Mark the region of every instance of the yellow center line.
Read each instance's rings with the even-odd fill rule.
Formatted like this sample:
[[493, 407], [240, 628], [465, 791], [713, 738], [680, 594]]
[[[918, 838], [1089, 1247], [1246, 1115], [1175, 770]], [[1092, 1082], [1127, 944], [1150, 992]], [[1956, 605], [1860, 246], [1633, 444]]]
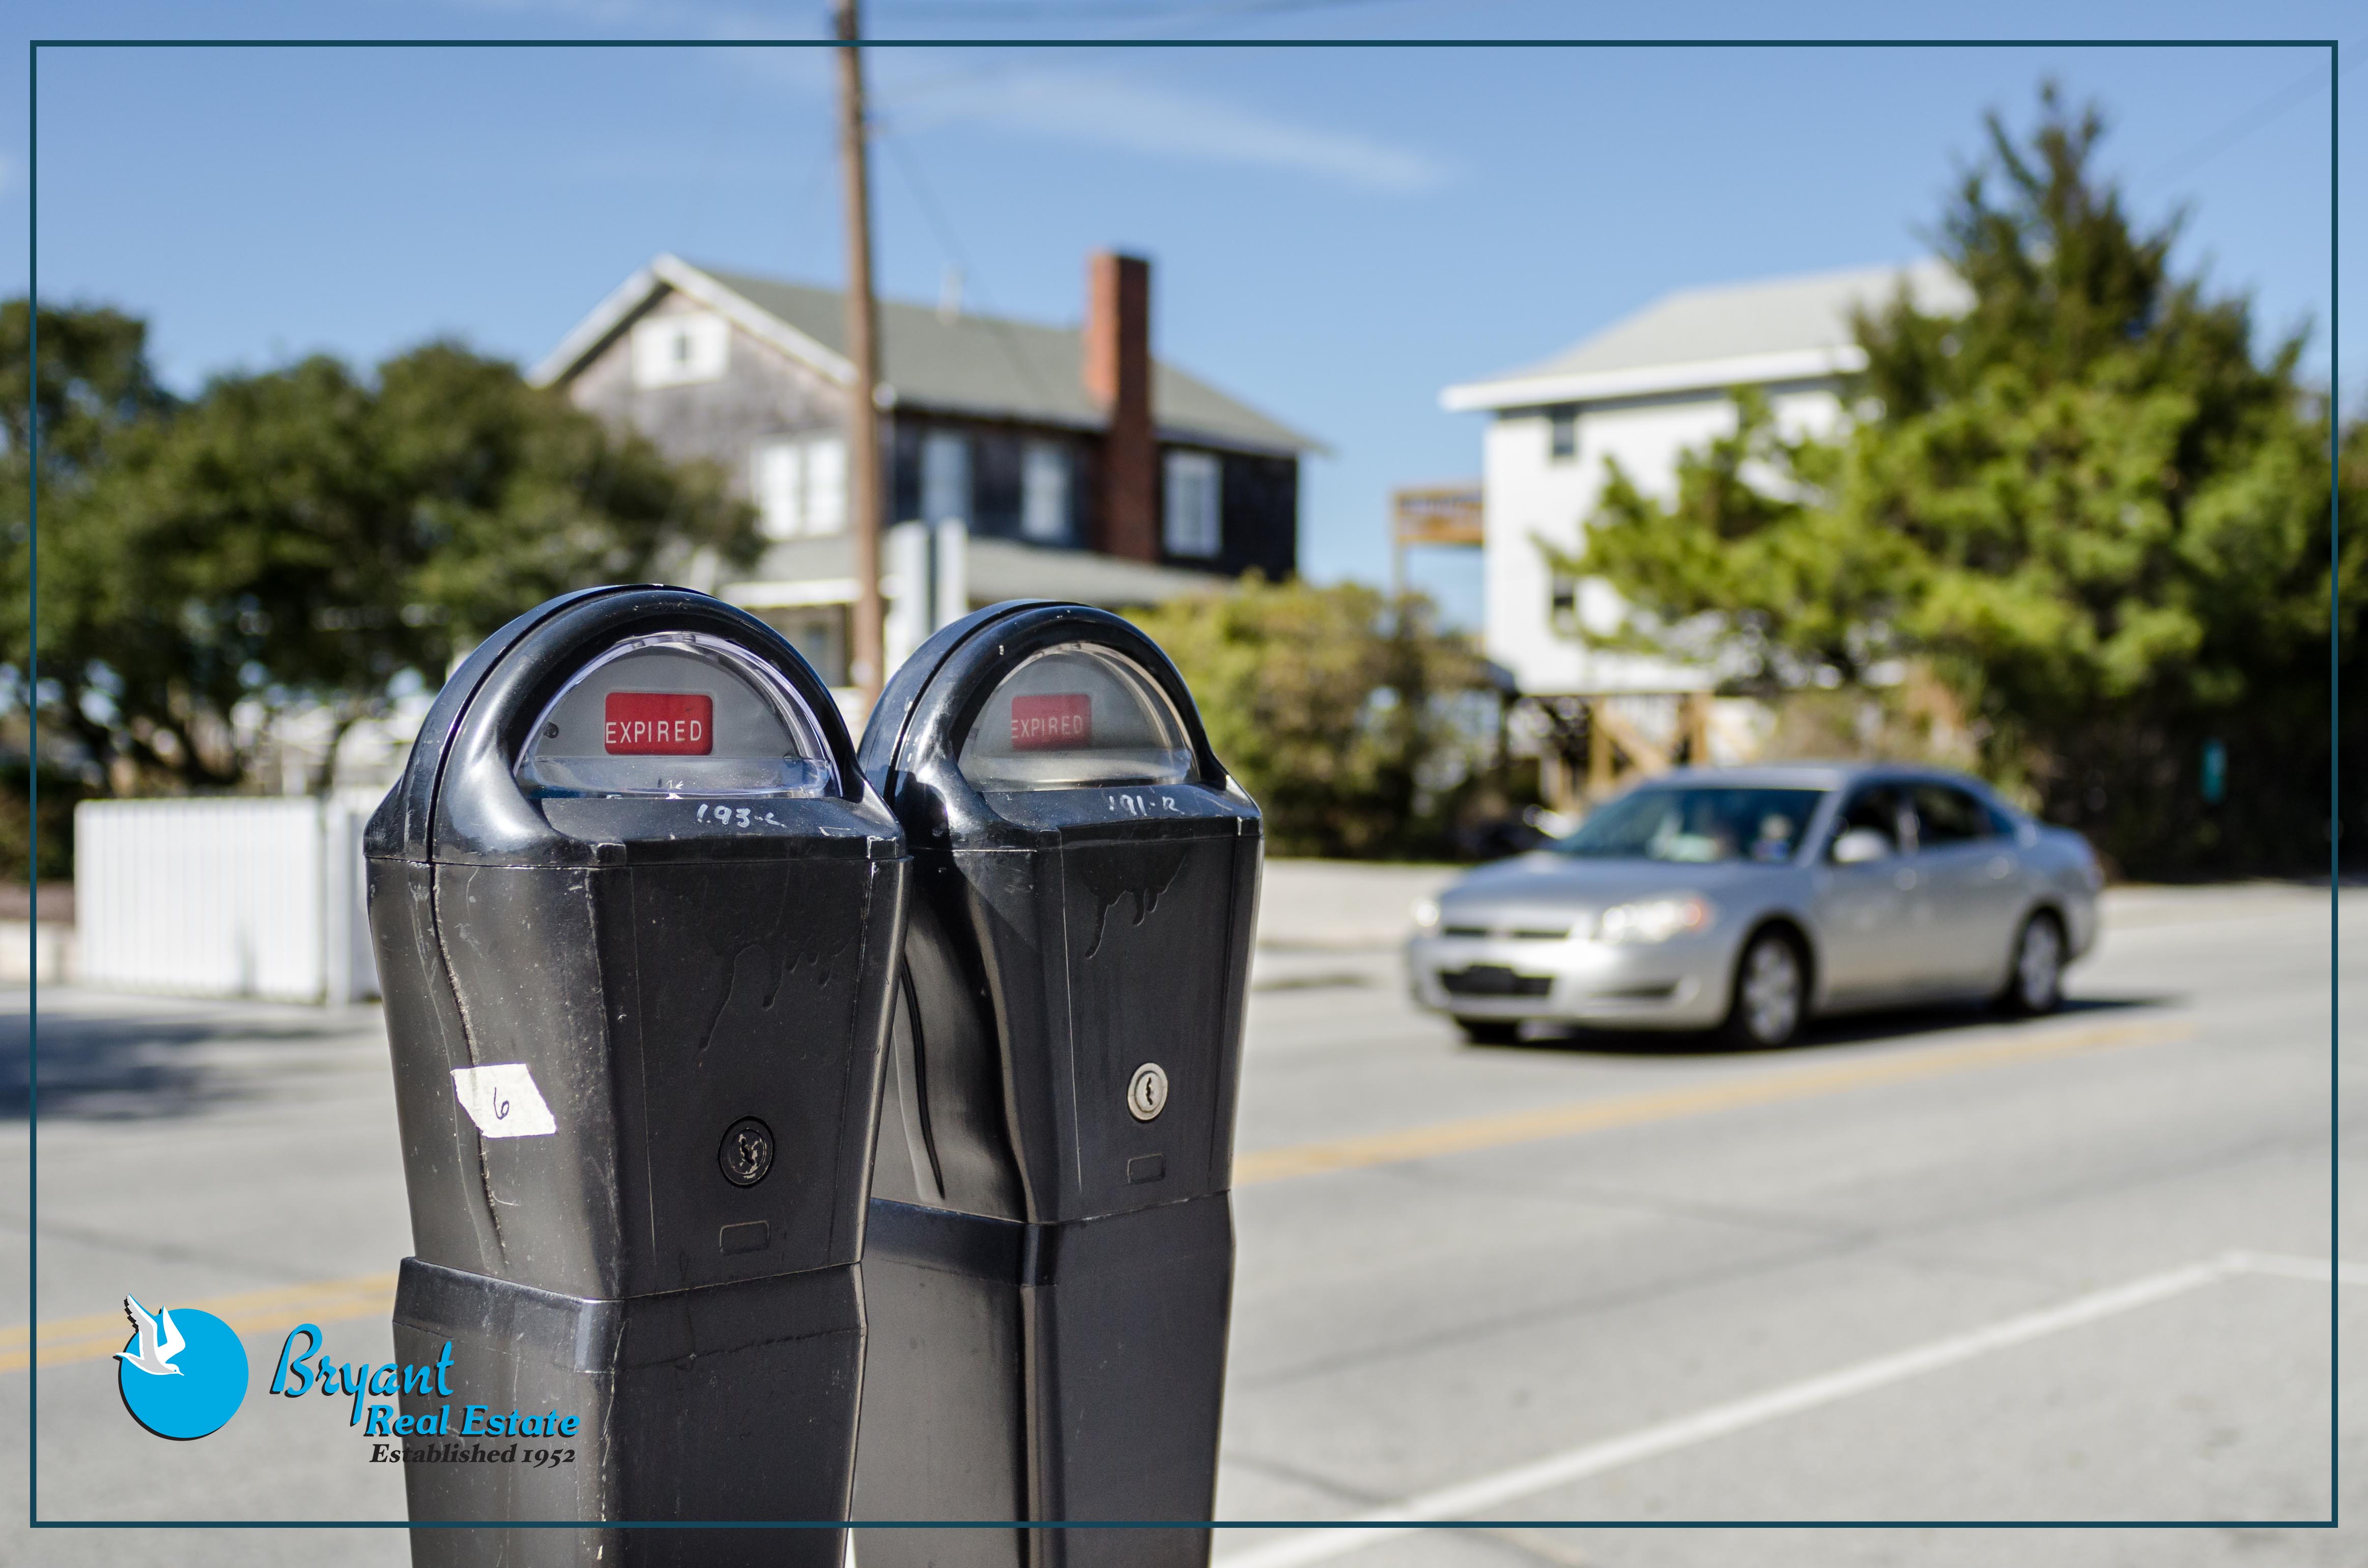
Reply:
[[[283, 1331], [300, 1320], [324, 1324], [392, 1313], [396, 1275], [386, 1273], [249, 1291], [188, 1302], [165, 1303], [175, 1309], [192, 1308], [211, 1312], [237, 1331]], [[107, 1358], [125, 1347], [131, 1332], [128, 1319], [120, 1312], [41, 1322], [38, 1358], [42, 1368]], [[20, 1324], [0, 1330], [0, 1374], [25, 1369], [32, 1360], [29, 1326]]]
[[[2088, 1051], [2176, 1041], [2194, 1035], [2190, 1024], [2156, 1020], [2015, 1032], [1953, 1046], [1777, 1071], [1654, 1092], [1619, 1096], [1256, 1152], [1236, 1159], [1234, 1184], [1238, 1187], [1511, 1145], [1671, 1119]], [[204, 1309], [239, 1331], [283, 1331], [300, 1320], [324, 1324], [391, 1315], [396, 1275], [389, 1273], [273, 1288], [169, 1305]], [[38, 1358], [42, 1367], [107, 1358], [124, 1346], [131, 1331], [120, 1312], [41, 1323]], [[34, 1358], [28, 1324], [0, 1328], [0, 1374], [25, 1369]]]
[[1606, 1097], [1262, 1151], [1238, 1156], [1235, 1165], [1235, 1187], [1392, 1164], [1633, 1126], [1873, 1085], [1906, 1082], [1973, 1069], [2111, 1047], [2169, 1042], [2192, 1037], [2192, 1025], [2148, 1021], [2024, 1031], [1955, 1046], [1778, 1071], [1653, 1092]]

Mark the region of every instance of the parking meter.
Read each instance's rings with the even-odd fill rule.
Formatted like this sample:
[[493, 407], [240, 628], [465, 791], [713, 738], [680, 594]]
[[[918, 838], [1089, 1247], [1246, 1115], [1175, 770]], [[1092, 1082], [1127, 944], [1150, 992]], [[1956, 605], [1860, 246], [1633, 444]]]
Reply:
[[[1233, 1257], [1229, 1189], [1244, 1006], [1261, 864], [1260, 814], [1212, 756], [1190, 694], [1171, 664], [1142, 632], [1115, 616], [1078, 605], [999, 605], [941, 630], [899, 671], [872, 716], [860, 750], [866, 774], [904, 824], [916, 869], [873, 1174], [864, 1278], [871, 1330], [858, 1467], [859, 1520], [1208, 1520], [1212, 1514]], [[857, 1547], [864, 1568], [906, 1564], [1174, 1565], [1206, 1563], [1210, 1531], [1181, 1529], [862, 1530]]]
[[369, 882], [416, 1254], [401, 1266], [395, 1309], [402, 1454], [414, 1520], [585, 1520], [586, 1529], [414, 1530], [415, 1562], [842, 1562], [844, 1530], [678, 1531], [589, 1528], [619, 1520], [845, 1520], [849, 1501], [864, 1330], [860, 1267], [865, 1191], [910, 862], [896, 822], [863, 779], [831, 693], [778, 633], [719, 600], [683, 589], [600, 588], [550, 601], [488, 638], [447, 683], [368, 835]]

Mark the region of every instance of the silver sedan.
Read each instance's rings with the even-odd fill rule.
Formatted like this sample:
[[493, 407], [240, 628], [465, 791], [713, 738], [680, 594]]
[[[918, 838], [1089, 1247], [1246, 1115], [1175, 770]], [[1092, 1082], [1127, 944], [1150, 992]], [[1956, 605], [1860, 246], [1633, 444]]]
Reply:
[[2045, 1013], [2059, 1005], [2063, 969], [2094, 944], [2101, 872], [2089, 844], [2076, 833], [2042, 824], [1964, 775], [1887, 765], [1792, 766], [1674, 771], [1603, 803], [1570, 836], [1520, 858], [1478, 869], [1417, 909], [1407, 956], [1410, 986], [1418, 1004], [1453, 1017], [1472, 1041], [1509, 1043], [1531, 1020], [1617, 1028], [1717, 1030], [1736, 1046], [1781, 1046], [1814, 1014], [1931, 1001], [1987, 1000], [2009, 1013]]

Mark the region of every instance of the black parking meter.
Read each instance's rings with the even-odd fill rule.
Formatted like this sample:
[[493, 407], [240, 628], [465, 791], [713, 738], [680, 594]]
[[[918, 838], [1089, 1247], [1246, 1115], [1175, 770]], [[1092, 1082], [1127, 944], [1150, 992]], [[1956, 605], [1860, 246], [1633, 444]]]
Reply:
[[[1125, 620], [1082, 606], [1020, 602], [985, 609], [939, 632], [898, 672], [865, 731], [862, 766], [905, 827], [916, 877], [883, 1099], [864, 1266], [871, 1327], [858, 1470], [859, 1520], [1207, 1520], [1212, 1515], [1233, 1256], [1229, 1188], [1243, 1015], [1261, 861], [1260, 815], [1212, 755], [1190, 694], [1168, 659]], [[1209, 1530], [861, 1530], [856, 1546], [863, 1568], [928, 1564], [1161, 1565], [1206, 1563]]]
[[[394, 1340], [404, 1372], [388, 1445], [402, 1454], [414, 1520], [844, 1520], [849, 1502], [864, 1326], [859, 1267], [867, 1177], [909, 865], [899, 826], [864, 781], [830, 692], [778, 633], [716, 599], [683, 589], [600, 588], [553, 600], [501, 629], [469, 657], [440, 694], [367, 839], [370, 909], [391, 1041], [416, 1251], [399, 1273]], [[414, 1530], [416, 1563], [842, 1562], [845, 1532], [587, 1529]]]

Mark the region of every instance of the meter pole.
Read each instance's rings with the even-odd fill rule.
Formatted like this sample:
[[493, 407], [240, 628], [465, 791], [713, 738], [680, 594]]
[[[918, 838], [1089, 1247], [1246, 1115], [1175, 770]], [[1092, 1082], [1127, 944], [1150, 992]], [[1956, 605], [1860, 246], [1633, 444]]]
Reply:
[[880, 460], [876, 400], [878, 375], [876, 309], [873, 297], [866, 119], [860, 48], [860, 0], [836, 0], [836, 34], [838, 40], [839, 131], [847, 232], [846, 341], [853, 376], [848, 393], [848, 495], [856, 582], [852, 611], [850, 675], [867, 715], [884, 681], [884, 613], [880, 583]]

